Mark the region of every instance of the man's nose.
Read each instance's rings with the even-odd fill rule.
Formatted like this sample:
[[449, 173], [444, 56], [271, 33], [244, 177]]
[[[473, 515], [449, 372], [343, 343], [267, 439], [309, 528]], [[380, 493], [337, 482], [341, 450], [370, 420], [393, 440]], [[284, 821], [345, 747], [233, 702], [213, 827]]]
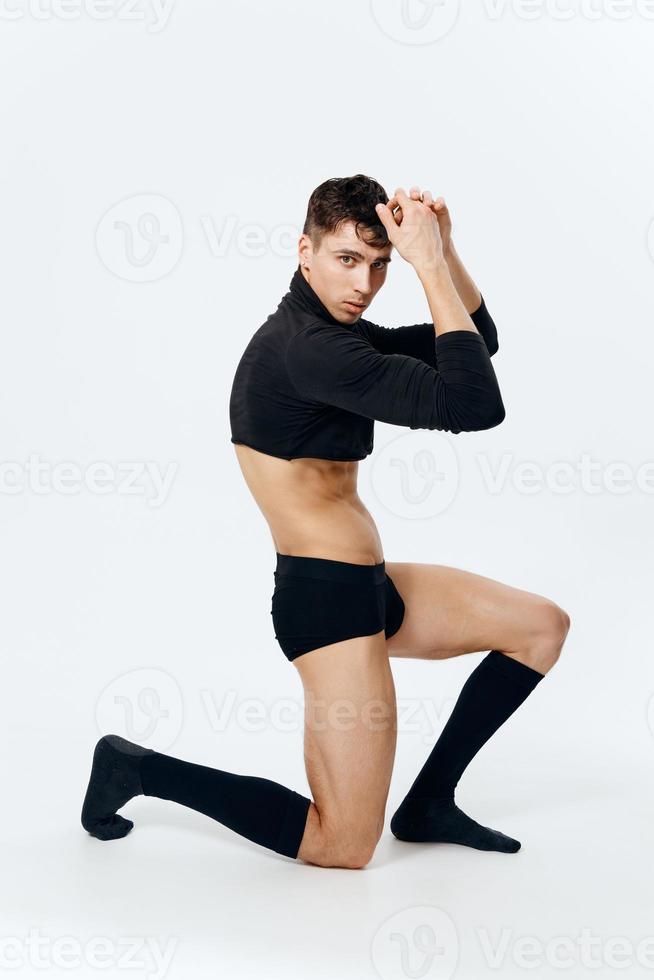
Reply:
[[361, 270], [358, 275], [355, 282], [355, 290], [365, 297], [369, 295], [371, 291], [371, 278], [369, 270]]

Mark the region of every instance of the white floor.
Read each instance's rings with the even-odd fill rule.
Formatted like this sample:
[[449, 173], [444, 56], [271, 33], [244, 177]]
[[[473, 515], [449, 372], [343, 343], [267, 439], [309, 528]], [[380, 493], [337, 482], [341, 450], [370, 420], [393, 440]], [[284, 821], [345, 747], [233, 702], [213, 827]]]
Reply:
[[[505, 726], [471, 764], [459, 791], [459, 803], [474, 817], [523, 840], [522, 851], [512, 855], [485, 853], [458, 846], [409, 844], [394, 840], [387, 823], [425, 752], [418, 735], [400, 732], [385, 832], [372, 861], [364, 870], [324, 869], [285, 858], [248, 841], [206, 817], [167, 801], [137, 798], [121, 811], [136, 821], [133, 831], [122, 841], [102, 843], [85, 834], [78, 821], [95, 731], [84, 745], [64, 727], [59, 737], [39, 728], [14, 725], [15, 745], [2, 766], [6, 776], [2, 822], [2, 955], [15, 976], [166, 977], [367, 978], [517, 976], [646, 976], [654, 966], [654, 927], [651, 877], [653, 788], [649, 778], [654, 745], [646, 725], [642, 726], [641, 756], [628, 759], [605, 742], [567, 745], [564, 731], [544, 732], [540, 744], [533, 740], [533, 721], [550, 710], [548, 691]], [[274, 733], [264, 740], [271, 753], [255, 762], [263, 741], [224, 732], [222, 767], [277, 778], [306, 793], [297, 751], [300, 735]], [[208, 763], [207, 741], [203, 746], [177, 745], [171, 754]]]

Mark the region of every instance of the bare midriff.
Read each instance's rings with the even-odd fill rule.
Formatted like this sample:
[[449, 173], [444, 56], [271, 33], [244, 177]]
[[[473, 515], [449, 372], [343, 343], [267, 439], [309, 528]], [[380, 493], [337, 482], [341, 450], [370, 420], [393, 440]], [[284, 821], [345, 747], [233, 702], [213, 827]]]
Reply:
[[246, 483], [269, 527], [276, 552], [287, 555], [323, 558], [361, 564], [379, 564], [384, 558], [381, 541], [373, 519], [357, 494], [358, 461], [336, 461], [314, 458], [302, 458], [287, 460], [266, 454], [242, 444], [233, 444]]

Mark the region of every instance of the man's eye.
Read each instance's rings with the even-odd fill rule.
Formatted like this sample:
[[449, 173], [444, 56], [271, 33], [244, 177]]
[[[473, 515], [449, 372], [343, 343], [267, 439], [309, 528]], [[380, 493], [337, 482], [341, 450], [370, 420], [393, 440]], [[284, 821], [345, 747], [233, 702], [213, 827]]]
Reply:
[[345, 255], [340, 257], [343, 260], [351, 260], [352, 258], [351, 256]]

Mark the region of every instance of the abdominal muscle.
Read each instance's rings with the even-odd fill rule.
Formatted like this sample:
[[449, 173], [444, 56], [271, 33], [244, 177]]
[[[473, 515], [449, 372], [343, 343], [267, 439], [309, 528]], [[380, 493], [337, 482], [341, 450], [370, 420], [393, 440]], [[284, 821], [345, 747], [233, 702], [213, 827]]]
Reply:
[[384, 560], [382, 545], [375, 523], [357, 493], [358, 461], [335, 461], [313, 458], [286, 460], [263, 453], [242, 444], [234, 444], [237, 458], [247, 485], [269, 526], [276, 551], [281, 554], [325, 558], [360, 564], [377, 564]]

